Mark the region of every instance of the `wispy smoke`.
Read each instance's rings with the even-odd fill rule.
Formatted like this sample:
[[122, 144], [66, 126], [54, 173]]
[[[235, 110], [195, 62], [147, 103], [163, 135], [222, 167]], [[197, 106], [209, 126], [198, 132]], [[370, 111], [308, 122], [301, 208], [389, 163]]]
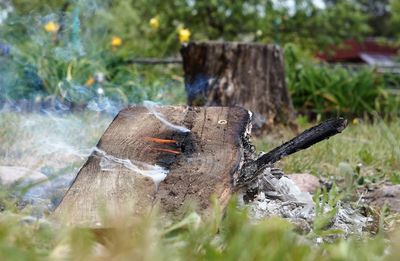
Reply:
[[189, 132], [191, 131], [187, 128], [186, 127], [173, 124], [165, 119], [163, 115], [156, 110], [158, 105], [156, 103], [149, 101], [144, 101], [143, 104], [154, 116], [164, 124], [169, 127], [180, 132]]
[[162, 167], [157, 165], [152, 165], [142, 162], [119, 158], [106, 153], [106, 152], [96, 147], [94, 150], [95, 154], [102, 157], [100, 162], [100, 166], [103, 171], [113, 171], [116, 167], [116, 165], [120, 165], [134, 172], [143, 176], [151, 178], [155, 184], [157, 188], [160, 182], [164, 180], [168, 173], [168, 171]]

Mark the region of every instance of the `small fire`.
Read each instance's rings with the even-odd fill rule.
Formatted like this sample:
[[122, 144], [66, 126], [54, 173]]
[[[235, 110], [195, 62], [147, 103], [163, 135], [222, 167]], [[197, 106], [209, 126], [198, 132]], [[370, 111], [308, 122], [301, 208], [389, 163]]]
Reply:
[[[168, 139], [162, 139], [154, 137], [145, 136], [144, 139], [149, 142], [152, 142], [160, 144], [168, 144], [173, 145], [177, 144], [177, 142], [176, 140]], [[177, 155], [181, 154], [181, 152], [177, 150], [162, 148], [150, 148], [153, 150], [158, 151], [175, 154]]]
[[176, 150], [169, 149], [159, 148], [151, 148], [154, 150], [163, 152], [170, 153], [178, 155], [182, 153], [181, 152]]
[[164, 139], [157, 138], [153, 137], [149, 137], [147, 136], [145, 137], [144, 138], [144, 139], [150, 142], [152, 142], [164, 144], [176, 144], [177, 142], [176, 140]]

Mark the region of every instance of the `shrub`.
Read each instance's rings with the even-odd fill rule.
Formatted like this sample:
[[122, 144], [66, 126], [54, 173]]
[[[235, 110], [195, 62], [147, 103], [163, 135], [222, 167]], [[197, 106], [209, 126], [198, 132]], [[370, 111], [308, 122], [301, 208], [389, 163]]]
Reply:
[[[7, 100], [34, 99], [39, 97], [54, 96], [75, 104], [86, 104], [91, 100], [106, 97], [118, 102], [129, 103], [136, 103], [146, 99], [158, 100], [162, 97], [167, 98], [165, 102], [180, 103], [183, 90], [182, 81], [173, 79], [174, 67], [155, 67], [135, 66], [125, 62], [133, 57], [152, 54], [145, 50], [152, 48], [146, 44], [152, 36], [143, 37], [141, 29], [131, 25], [141, 22], [136, 12], [123, 2], [111, 6], [99, 4], [90, 7], [90, 1], [78, 1], [62, 7], [61, 3], [54, 3], [54, 8], [49, 7], [42, 10], [38, 8], [25, 15], [22, 7], [9, 14], [8, 18], [0, 25], [0, 69], [2, 73], [0, 80], [0, 102]], [[179, 47], [178, 37], [174, 34], [174, 40]], [[142, 23], [143, 27], [150, 29], [147, 23]], [[121, 16], [122, 9], [127, 15]]]
[[364, 67], [360, 69], [352, 70], [339, 65], [335, 66], [313, 62], [307, 54], [303, 53], [294, 45], [290, 44], [285, 46], [286, 70], [289, 89], [291, 93], [294, 105], [301, 114], [305, 114], [313, 118], [319, 115], [326, 117], [340, 115], [350, 117], [363, 117], [368, 116], [376, 112], [386, 115], [390, 115], [398, 113], [399, 104], [399, 97], [394, 96], [389, 94], [387, 88], [388, 83], [385, 77], [372, 68]]

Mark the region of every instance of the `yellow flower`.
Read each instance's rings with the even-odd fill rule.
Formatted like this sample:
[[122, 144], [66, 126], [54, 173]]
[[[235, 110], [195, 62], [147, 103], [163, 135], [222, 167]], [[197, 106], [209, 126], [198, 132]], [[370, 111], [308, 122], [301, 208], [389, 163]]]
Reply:
[[93, 77], [91, 75], [87, 80], [85, 84], [86, 86], [90, 86], [94, 84], [95, 81]]
[[159, 23], [159, 19], [156, 17], [154, 17], [150, 19], [149, 24], [152, 29], [158, 29], [160, 24]]
[[358, 118], [354, 118], [352, 122], [354, 125], [358, 125], [359, 123], [359, 119]]
[[182, 44], [185, 43], [189, 42], [190, 36], [191, 36], [191, 32], [187, 29], [183, 28], [179, 30], [179, 39]]
[[56, 33], [59, 29], [59, 25], [56, 23], [52, 21], [51, 21], [47, 23], [46, 23], [44, 27], [45, 31], [52, 33]]
[[113, 35], [111, 42], [111, 46], [116, 47], [117, 47], [122, 45], [122, 39], [120, 37], [114, 36]]

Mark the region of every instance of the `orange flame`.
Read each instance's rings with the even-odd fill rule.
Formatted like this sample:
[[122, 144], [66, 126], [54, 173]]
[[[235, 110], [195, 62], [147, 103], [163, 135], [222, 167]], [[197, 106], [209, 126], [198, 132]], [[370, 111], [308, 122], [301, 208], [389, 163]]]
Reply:
[[153, 150], [160, 151], [164, 152], [171, 153], [178, 155], [182, 153], [179, 151], [169, 149], [157, 148], [152, 148]]
[[178, 142], [176, 140], [162, 139], [151, 137], [150, 137], [147, 136], [143, 138], [146, 140], [152, 142], [164, 144], [170, 144]]

